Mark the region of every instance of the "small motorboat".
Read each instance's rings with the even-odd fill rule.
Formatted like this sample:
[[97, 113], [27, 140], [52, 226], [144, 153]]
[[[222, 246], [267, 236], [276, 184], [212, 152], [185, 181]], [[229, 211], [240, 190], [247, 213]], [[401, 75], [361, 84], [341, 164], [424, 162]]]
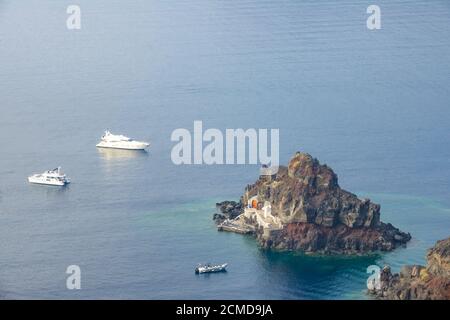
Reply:
[[222, 272], [226, 271], [227, 263], [217, 265], [213, 265], [209, 263], [205, 264], [198, 264], [196, 268], [195, 267], [195, 272], [196, 274], [205, 273]]

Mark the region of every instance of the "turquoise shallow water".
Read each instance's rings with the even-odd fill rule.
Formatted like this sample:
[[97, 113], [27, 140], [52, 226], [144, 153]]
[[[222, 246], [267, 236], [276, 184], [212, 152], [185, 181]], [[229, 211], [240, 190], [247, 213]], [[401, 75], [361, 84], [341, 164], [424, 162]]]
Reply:
[[[401, 248], [393, 252], [360, 257], [338, 257], [308, 256], [298, 253], [279, 253], [258, 249], [253, 237], [217, 232], [210, 218], [214, 208], [214, 199], [185, 204], [174, 210], [148, 213], [136, 221], [143, 230], [143, 236], [147, 237], [149, 232], [157, 225], [172, 225], [174, 229], [165, 236], [176, 239], [181, 232], [185, 235], [175, 249], [171, 244], [160, 243], [157, 247], [161, 246], [166, 247], [188, 267], [199, 261], [222, 261], [226, 258], [230, 265], [230, 273], [205, 278], [179, 275], [175, 279], [170, 275], [166, 275], [166, 281], [174, 287], [180, 287], [168, 297], [179, 297], [177, 290], [184, 293], [186, 286], [196, 288], [196, 284], [211, 281], [211, 287], [200, 292], [191, 291], [188, 295], [197, 298], [206, 298], [215, 295], [214, 291], [219, 287], [224, 298], [231, 299], [237, 296], [244, 298], [297, 299], [366, 299], [365, 284], [368, 275], [366, 271], [367, 267], [374, 264], [381, 266], [388, 263], [397, 272], [403, 264], [425, 264], [424, 254], [437, 238], [444, 238], [448, 231], [447, 227], [450, 221], [449, 208], [428, 199], [400, 195], [372, 194], [363, 193], [384, 205], [383, 220], [391, 222], [398, 226], [407, 226], [407, 230], [413, 234], [413, 239], [406, 248]], [[176, 258], [168, 264], [174, 264], [168, 269], [176, 272], [180, 260]], [[423, 223], [424, 212], [433, 216], [433, 222]], [[164, 270], [160, 274], [164, 278]]]
[[[382, 10], [382, 31], [367, 31], [365, 21], [368, 2], [356, 0], [335, 1], [253, 0], [95, 1], [79, 0], [82, 11], [82, 29], [75, 32], [66, 30], [66, 4], [58, 0], [32, 0], [25, 2], [0, 0], [0, 192], [0, 298], [120, 298], [333, 299], [365, 299], [366, 266], [388, 263], [397, 271], [402, 264], [423, 263], [426, 251], [437, 240], [450, 235], [450, 155], [449, 140], [450, 114], [450, 4], [446, 1], [377, 1]], [[170, 135], [175, 128], [192, 128], [194, 120], [203, 120], [204, 128], [280, 128], [280, 161], [285, 164], [298, 149], [310, 153], [335, 169], [342, 187], [381, 204], [383, 221], [389, 222], [414, 236], [408, 246], [389, 253], [364, 257], [310, 257], [299, 254], [260, 251], [252, 237], [217, 232], [211, 219], [216, 201], [238, 199], [246, 185], [257, 178], [258, 166], [175, 166], [170, 159]], [[97, 150], [94, 146], [105, 128], [148, 141], [152, 144], [148, 154]], [[26, 184], [27, 175], [61, 165], [74, 182], [64, 190]], [[200, 261], [229, 261], [229, 272], [202, 277], [193, 275], [193, 266]], [[66, 290], [66, 268], [75, 263], [82, 269], [82, 290]]]

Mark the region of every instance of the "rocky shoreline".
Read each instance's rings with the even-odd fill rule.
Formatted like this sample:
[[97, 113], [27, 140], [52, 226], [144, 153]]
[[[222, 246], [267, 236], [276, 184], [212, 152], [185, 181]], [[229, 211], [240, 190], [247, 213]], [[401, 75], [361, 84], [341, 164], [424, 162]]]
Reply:
[[247, 186], [244, 193], [239, 201], [226, 201], [216, 204], [217, 210], [213, 218], [219, 226], [232, 226], [232, 230], [252, 230], [259, 244], [264, 248], [280, 250], [298, 250], [307, 253], [338, 254], [362, 254], [378, 251], [389, 251], [406, 244], [411, 238], [410, 234], [401, 231], [390, 224], [380, 222], [380, 206], [367, 199], [360, 199], [355, 195], [339, 187], [337, 175], [328, 166], [320, 164], [318, 160], [305, 153], [297, 152], [286, 167], [281, 166], [275, 175], [261, 175], [255, 183]]
[[418, 265], [404, 266], [399, 273], [393, 275], [389, 266], [385, 266], [380, 273], [380, 286], [373, 288], [368, 292], [379, 299], [392, 300], [450, 300], [450, 237], [444, 240], [438, 241], [434, 247], [430, 249], [427, 255], [427, 266]]

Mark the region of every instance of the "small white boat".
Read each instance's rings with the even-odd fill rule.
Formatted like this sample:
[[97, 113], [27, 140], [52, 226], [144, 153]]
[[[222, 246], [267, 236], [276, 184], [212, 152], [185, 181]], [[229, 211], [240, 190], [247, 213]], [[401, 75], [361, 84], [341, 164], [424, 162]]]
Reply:
[[96, 146], [100, 148], [127, 149], [125, 150], [143, 150], [151, 145], [146, 142], [134, 140], [123, 135], [115, 135], [108, 131], [105, 131], [104, 135], [101, 138], [101, 140]]
[[63, 186], [70, 183], [70, 179], [62, 172], [61, 167], [51, 170], [46, 171], [43, 173], [39, 174], [35, 174], [28, 177], [28, 181], [31, 183], [36, 184], [40, 184], [58, 186]]
[[199, 274], [202, 273], [206, 273], [221, 272], [226, 271], [227, 263], [216, 265], [212, 265], [209, 263], [205, 264], [198, 264], [196, 268], [195, 269], [195, 273]]

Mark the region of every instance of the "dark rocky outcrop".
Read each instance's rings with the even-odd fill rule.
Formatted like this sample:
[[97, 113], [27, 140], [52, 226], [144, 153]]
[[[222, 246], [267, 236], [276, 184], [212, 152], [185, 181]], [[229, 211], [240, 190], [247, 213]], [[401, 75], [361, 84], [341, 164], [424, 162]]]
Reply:
[[392, 274], [389, 266], [385, 266], [382, 270], [380, 276], [380, 288], [370, 292], [380, 299], [399, 300], [450, 300], [450, 238], [437, 242], [433, 248], [429, 250], [427, 257], [427, 266], [414, 265], [410, 266], [404, 266], [398, 274]]
[[338, 224], [333, 227], [328, 227], [311, 223], [289, 223], [280, 231], [271, 233], [269, 237], [265, 237], [263, 233], [257, 235], [258, 240], [263, 247], [284, 250], [297, 250], [309, 253], [342, 254], [363, 254], [378, 251], [390, 251], [410, 240], [410, 235], [403, 233], [389, 224], [381, 223], [379, 226], [371, 228], [367, 227], [351, 228], [343, 224]]
[[320, 164], [318, 160], [308, 154], [297, 152], [286, 167], [281, 166], [276, 174], [272, 176], [261, 176], [253, 185], [248, 185], [239, 202], [224, 202], [218, 204], [219, 213], [215, 220], [219, 222], [225, 218], [234, 217], [242, 213], [249, 199], [255, 196], [262, 201], [269, 201], [272, 214], [281, 220], [283, 229], [269, 232], [257, 232], [257, 238], [262, 247], [284, 250], [298, 250], [309, 252], [357, 254], [380, 250], [388, 251], [406, 243], [412, 237], [389, 224], [380, 222], [380, 205], [373, 203], [368, 199], [360, 199], [355, 195], [339, 187], [337, 175], [326, 165]]
[[233, 219], [235, 218], [242, 213], [243, 209], [242, 203], [241, 202], [231, 201], [222, 201], [224, 202], [216, 203], [216, 208], [217, 212], [213, 215], [213, 220], [218, 224], [223, 222], [224, 220], [229, 219]]

